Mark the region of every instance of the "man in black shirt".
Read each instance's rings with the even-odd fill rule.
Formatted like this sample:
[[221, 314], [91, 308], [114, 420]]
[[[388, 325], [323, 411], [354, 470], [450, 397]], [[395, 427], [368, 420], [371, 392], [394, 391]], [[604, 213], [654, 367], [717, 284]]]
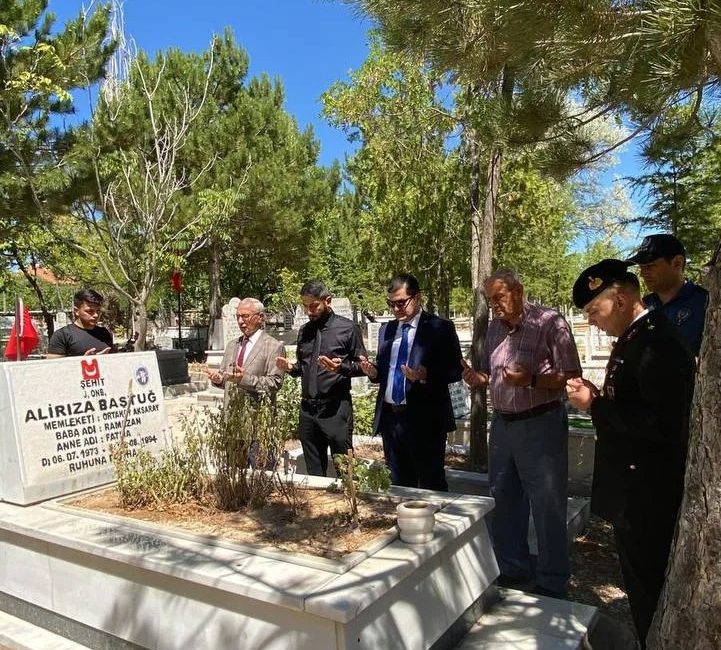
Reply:
[[100, 294], [91, 289], [84, 289], [74, 294], [74, 322], [54, 332], [49, 341], [47, 357], [49, 359], [71, 356], [78, 356], [109, 353], [112, 349], [113, 339], [111, 332], [105, 328], [97, 325], [102, 310], [103, 298]]
[[284, 357], [276, 357], [277, 367], [293, 376], [301, 376], [302, 395], [298, 436], [301, 441], [308, 474], [326, 476], [328, 461], [328, 446], [332, 454], [345, 454], [352, 446], [353, 418], [351, 398], [351, 377], [364, 375], [360, 365], [360, 358], [365, 357], [366, 353], [358, 327], [350, 320], [333, 313], [331, 306], [331, 295], [320, 281], [309, 281], [301, 288], [301, 300], [309, 320], [299, 331], [297, 342], [296, 362], [292, 363]]

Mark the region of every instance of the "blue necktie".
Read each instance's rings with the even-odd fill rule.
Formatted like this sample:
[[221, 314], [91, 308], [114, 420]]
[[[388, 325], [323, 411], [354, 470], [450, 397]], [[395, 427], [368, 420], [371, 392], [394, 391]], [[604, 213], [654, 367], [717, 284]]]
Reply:
[[395, 404], [401, 404], [405, 398], [405, 378], [400, 367], [407, 364], [408, 358], [408, 333], [410, 329], [410, 324], [406, 323], [402, 325], [402, 334], [393, 376], [392, 399]]

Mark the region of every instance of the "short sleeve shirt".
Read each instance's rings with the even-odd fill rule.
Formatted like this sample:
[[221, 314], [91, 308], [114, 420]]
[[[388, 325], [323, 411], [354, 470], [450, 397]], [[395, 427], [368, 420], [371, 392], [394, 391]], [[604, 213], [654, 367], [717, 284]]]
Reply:
[[48, 348], [48, 353], [66, 356], [82, 356], [89, 350], [95, 348], [98, 352], [113, 345], [113, 337], [109, 330], [103, 327], [97, 326], [89, 330], [87, 330], [72, 323], [54, 332], [49, 341]]
[[575, 342], [568, 323], [561, 314], [552, 309], [527, 303], [519, 324], [513, 327], [505, 320], [495, 319], [490, 322], [481, 362], [481, 370], [489, 375], [491, 404], [495, 410], [508, 413], [517, 413], [563, 398], [564, 388], [555, 389], [520, 387], [508, 384], [503, 378], [503, 369], [521, 365], [533, 374], [540, 375], [560, 372], [581, 374], [581, 366]]
[[657, 294], [650, 294], [644, 297], [644, 302], [649, 309], [660, 310], [675, 327], [682, 341], [694, 356], [699, 356], [705, 319], [705, 313], [708, 300], [708, 291], [690, 281], [686, 281], [674, 298], [663, 305]]

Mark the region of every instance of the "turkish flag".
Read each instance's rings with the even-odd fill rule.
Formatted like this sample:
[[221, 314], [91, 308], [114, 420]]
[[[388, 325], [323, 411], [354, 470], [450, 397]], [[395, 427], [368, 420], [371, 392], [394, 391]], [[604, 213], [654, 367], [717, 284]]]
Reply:
[[17, 351], [18, 335], [17, 328], [19, 323], [20, 359], [26, 359], [29, 355], [39, 344], [39, 336], [32, 322], [32, 319], [29, 311], [20, 299], [16, 314], [22, 314], [18, 320], [17, 315], [15, 322], [11, 328], [9, 338], [5, 350], [4, 355], [7, 359], [12, 361], [17, 359]]

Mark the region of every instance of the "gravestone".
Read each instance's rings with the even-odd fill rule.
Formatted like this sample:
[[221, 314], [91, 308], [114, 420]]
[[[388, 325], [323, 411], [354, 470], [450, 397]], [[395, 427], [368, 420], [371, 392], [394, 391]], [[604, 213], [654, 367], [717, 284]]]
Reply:
[[297, 305], [295, 311], [293, 318], [292, 325], [292, 329], [297, 330], [309, 320], [307, 315], [303, 309], [302, 305]]
[[66, 326], [68, 322], [67, 314], [63, 311], [58, 311], [55, 315], [54, 320], [54, 324], [55, 330], [59, 329]]
[[0, 501], [24, 505], [113, 481], [112, 446], [119, 444], [125, 422], [125, 440], [132, 456], [142, 447], [155, 454], [166, 446], [167, 421], [160, 375], [154, 351], [7, 363], [0, 364]]
[[369, 322], [367, 328], [368, 335], [367, 336], [368, 340], [367, 347], [368, 354], [374, 357], [377, 353], [378, 347], [378, 336], [381, 325], [381, 322]]
[[344, 297], [334, 297], [332, 300], [332, 308], [335, 313], [340, 316], [353, 320], [353, 309], [351, 304], [348, 298]]
[[222, 350], [224, 350], [228, 343], [239, 338], [241, 333], [236, 316], [236, 311], [238, 306], [241, 301], [240, 298], [235, 297], [230, 299], [228, 303], [222, 307]]

